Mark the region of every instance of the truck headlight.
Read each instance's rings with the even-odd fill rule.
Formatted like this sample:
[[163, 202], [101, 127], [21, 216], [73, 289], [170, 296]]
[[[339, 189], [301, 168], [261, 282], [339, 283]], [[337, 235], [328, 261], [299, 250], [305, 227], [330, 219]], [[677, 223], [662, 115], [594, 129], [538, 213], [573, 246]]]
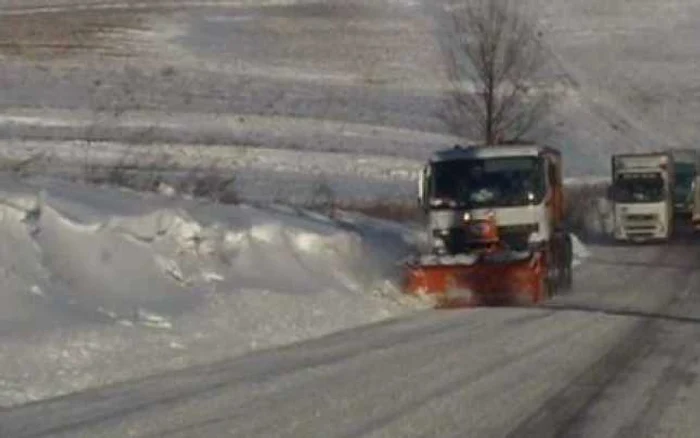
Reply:
[[432, 249], [434, 253], [438, 254], [442, 254], [446, 253], [447, 249], [446, 244], [443, 238], [439, 237], [434, 237], [432, 243]]
[[449, 236], [450, 232], [450, 230], [448, 229], [434, 229], [433, 232], [433, 237], [437, 238], [441, 237], [445, 237]]
[[537, 244], [542, 243], [545, 241], [545, 237], [538, 231], [534, 231], [529, 234], [528, 239], [528, 243], [531, 244]]

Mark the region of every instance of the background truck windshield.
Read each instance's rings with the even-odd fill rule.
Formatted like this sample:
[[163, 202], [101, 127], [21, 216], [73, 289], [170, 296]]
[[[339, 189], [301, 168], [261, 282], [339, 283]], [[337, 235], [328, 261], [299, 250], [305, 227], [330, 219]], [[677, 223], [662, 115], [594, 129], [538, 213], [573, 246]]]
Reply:
[[664, 181], [660, 173], [656, 172], [651, 172], [647, 173], [625, 173], [617, 176], [615, 182], [615, 201], [625, 203], [640, 203], [659, 202], [664, 199]]
[[432, 199], [448, 199], [455, 202], [461, 206], [469, 208], [482, 208], [525, 205], [535, 204], [541, 202], [545, 191], [545, 186], [542, 167], [538, 158], [534, 157], [509, 157], [505, 158], [457, 160], [433, 164]]

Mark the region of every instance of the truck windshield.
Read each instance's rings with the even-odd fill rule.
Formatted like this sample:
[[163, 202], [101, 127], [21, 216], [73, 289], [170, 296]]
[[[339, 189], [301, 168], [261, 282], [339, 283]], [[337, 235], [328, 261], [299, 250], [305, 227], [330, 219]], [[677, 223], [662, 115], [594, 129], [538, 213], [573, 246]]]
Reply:
[[528, 205], [537, 204], [541, 202], [545, 192], [545, 185], [543, 167], [540, 160], [536, 157], [505, 157], [489, 159], [464, 159], [435, 163], [432, 168], [432, 177], [431, 203], [432, 207], [441, 207], [441, 201], [448, 201], [462, 207], [471, 208], [484, 208]]
[[656, 172], [650, 172], [648, 173], [625, 173], [617, 176], [615, 182], [615, 198], [616, 202], [627, 203], [641, 203], [660, 202], [664, 200], [664, 181], [660, 173]]

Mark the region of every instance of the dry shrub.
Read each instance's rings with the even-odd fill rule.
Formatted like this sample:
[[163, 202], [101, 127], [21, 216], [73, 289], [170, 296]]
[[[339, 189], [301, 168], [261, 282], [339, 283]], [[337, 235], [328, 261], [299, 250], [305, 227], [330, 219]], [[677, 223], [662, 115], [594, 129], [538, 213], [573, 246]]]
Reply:
[[143, 12], [123, 11], [111, 11], [107, 13], [100, 11], [74, 11], [49, 12], [0, 16], [0, 54], [6, 57], [19, 57], [33, 59], [48, 59], [73, 56], [88, 51], [95, 51], [104, 55], [129, 56], [123, 48], [123, 41], [118, 41], [119, 36], [124, 34], [123, 29], [142, 29], [145, 25], [145, 16]]
[[566, 201], [565, 216], [565, 220], [567, 225], [570, 230], [581, 235], [581, 237], [586, 237], [589, 231], [587, 225], [587, 220], [591, 214], [598, 211], [598, 200], [606, 196], [606, 192], [608, 188], [608, 183], [592, 183], [565, 187], [565, 197]]
[[371, 217], [399, 222], [419, 222], [423, 217], [423, 213], [417, 204], [406, 201], [394, 201], [378, 200], [376, 201], [354, 201], [342, 202], [338, 204], [338, 208], [342, 210], [359, 212]]
[[321, 212], [332, 218], [335, 216], [338, 206], [337, 194], [325, 176], [321, 176], [314, 184], [311, 191], [311, 199], [305, 207], [312, 210]]
[[39, 152], [26, 157], [10, 157], [6, 156], [0, 157], [0, 172], [6, 173], [10, 173], [17, 176], [24, 177], [41, 170], [41, 167], [45, 165], [49, 160], [48, 155], [44, 152]]
[[229, 204], [237, 204], [239, 201], [239, 196], [235, 187], [236, 178], [231, 170], [223, 168], [217, 164], [217, 160], [212, 160], [209, 164], [205, 165], [196, 166], [190, 169], [185, 176], [178, 181], [176, 185], [176, 190], [180, 193], [199, 198], [207, 199], [218, 203]]
[[112, 164], [96, 164], [87, 157], [83, 166], [82, 181], [94, 184], [103, 184], [131, 189], [137, 191], [161, 191], [167, 182], [171, 182], [173, 191], [179, 194], [226, 204], [235, 204], [239, 202], [239, 196], [235, 186], [236, 179], [232, 171], [221, 166], [216, 159], [189, 168], [183, 169], [173, 162], [171, 157], [166, 151], [155, 152], [151, 154], [135, 153], [132, 148], [127, 148], [122, 156]]

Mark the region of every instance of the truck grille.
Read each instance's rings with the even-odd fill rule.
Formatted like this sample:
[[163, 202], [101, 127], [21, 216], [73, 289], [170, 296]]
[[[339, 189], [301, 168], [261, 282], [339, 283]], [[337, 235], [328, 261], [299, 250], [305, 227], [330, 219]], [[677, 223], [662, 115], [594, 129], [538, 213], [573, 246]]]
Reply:
[[654, 224], [642, 225], [633, 225], [627, 224], [626, 229], [630, 232], [643, 231], [650, 232], [654, 232], [657, 228], [658, 227]]
[[625, 220], [631, 222], [640, 222], [645, 221], [656, 222], [658, 218], [659, 217], [655, 214], [629, 214], [625, 216]]
[[652, 214], [627, 214], [623, 216], [623, 226], [626, 232], [637, 237], [651, 237], [659, 231], [659, 218], [658, 214], [650, 213]]
[[537, 223], [533, 224], [511, 225], [506, 226], [502, 226], [497, 229], [502, 240], [512, 248], [516, 250], [525, 250], [528, 246], [528, 241], [531, 234], [539, 231], [539, 227]]
[[[469, 227], [461, 227], [457, 228], [450, 228], [446, 235], [434, 230], [434, 236], [442, 239], [445, 243], [446, 249], [449, 254], [457, 254], [479, 245], [482, 236], [474, 234]], [[538, 224], [522, 224], [524, 225], [502, 226], [498, 227], [498, 231], [500, 238], [512, 248], [516, 250], [525, 250], [528, 246], [528, 239], [531, 233], [538, 231]]]

